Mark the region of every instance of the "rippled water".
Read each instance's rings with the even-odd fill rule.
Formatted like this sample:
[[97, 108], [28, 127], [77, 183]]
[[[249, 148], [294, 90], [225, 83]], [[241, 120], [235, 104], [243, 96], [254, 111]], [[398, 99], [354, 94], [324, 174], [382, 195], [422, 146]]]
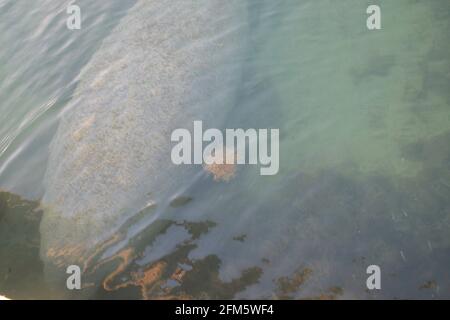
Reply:
[[[65, 26], [69, 1], [0, 0], [0, 181], [0, 294], [15, 298], [124, 298], [128, 299], [233, 298], [318, 298], [322, 299], [363, 298], [450, 298], [450, 109], [449, 2], [445, 0], [417, 1], [409, 0], [381, 1], [383, 30], [367, 31], [365, 10], [372, 1], [291, 0], [279, 1], [257, 0], [192, 2], [184, 1], [77, 1], [82, 11], [82, 30], [70, 31]], [[208, 128], [280, 128], [280, 173], [274, 177], [260, 176], [257, 167], [239, 167], [233, 180], [217, 181], [200, 166], [176, 167], [170, 163], [170, 132], [177, 127], [192, 128], [192, 120], [203, 120]], [[83, 268], [83, 291], [67, 291], [65, 267], [76, 263]], [[366, 268], [374, 263], [382, 269], [382, 290], [368, 291]]]

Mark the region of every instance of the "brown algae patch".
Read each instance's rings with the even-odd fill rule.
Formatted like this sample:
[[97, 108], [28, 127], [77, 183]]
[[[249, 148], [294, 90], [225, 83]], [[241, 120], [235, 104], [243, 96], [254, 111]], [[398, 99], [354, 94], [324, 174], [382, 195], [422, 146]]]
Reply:
[[[190, 299], [215, 298], [230, 299], [250, 285], [256, 284], [262, 274], [262, 269], [256, 266], [243, 270], [239, 276], [227, 282], [222, 281], [219, 276], [219, 270], [222, 262], [215, 254], [208, 255], [203, 258], [193, 260], [189, 258], [190, 253], [197, 247], [197, 240], [208, 232], [216, 224], [210, 221], [196, 222], [164, 220], [158, 220], [147, 228], [141, 235], [131, 239], [127, 246], [109, 258], [101, 259], [92, 265], [85, 275], [88, 279], [101, 284], [95, 298], [105, 298], [125, 295], [129, 298], [152, 299]], [[167, 231], [169, 227], [186, 230], [190, 237], [179, 244], [174, 251], [168, 253], [154, 261], [143, 264], [139, 262], [157, 238], [167, 236]]]
[[214, 181], [224, 181], [226, 182], [230, 180], [235, 177], [237, 166], [232, 160], [237, 160], [237, 154], [231, 150], [226, 149], [221, 152], [219, 151], [213, 158], [209, 157], [206, 160], [207, 163], [212, 162], [211, 164], [205, 164], [203, 167], [208, 173], [213, 175]]
[[277, 288], [277, 298], [282, 299], [288, 299], [292, 297], [300, 288], [311, 276], [313, 272], [311, 268], [306, 268], [302, 269], [298, 269], [291, 277], [281, 277], [276, 280]]

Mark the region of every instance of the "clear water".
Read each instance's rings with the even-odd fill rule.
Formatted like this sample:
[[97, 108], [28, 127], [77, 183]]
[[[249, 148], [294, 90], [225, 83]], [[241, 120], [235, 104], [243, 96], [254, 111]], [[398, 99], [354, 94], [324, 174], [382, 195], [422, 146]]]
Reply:
[[[445, 0], [417, 1], [409, 0], [381, 1], [383, 30], [367, 31], [365, 10], [372, 1], [291, 0], [279, 1], [253, 0], [195, 5], [180, 0], [149, 3], [142, 1], [78, 1], [83, 13], [82, 30], [70, 31], [65, 28], [67, 1], [5, 1], [0, 1], [0, 201], [0, 294], [15, 298], [150, 298], [267, 298], [271, 299], [450, 298], [450, 92], [449, 2]], [[280, 173], [273, 177], [260, 176], [257, 167], [240, 167], [231, 182], [217, 182], [199, 166], [179, 169], [170, 164], [170, 131], [176, 127], [192, 127], [192, 120], [204, 120], [211, 128], [280, 128]], [[83, 268], [83, 290], [74, 292], [65, 289], [66, 265], [75, 263]], [[382, 290], [368, 291], [366, 268], [373, 263], [382, 269]]]

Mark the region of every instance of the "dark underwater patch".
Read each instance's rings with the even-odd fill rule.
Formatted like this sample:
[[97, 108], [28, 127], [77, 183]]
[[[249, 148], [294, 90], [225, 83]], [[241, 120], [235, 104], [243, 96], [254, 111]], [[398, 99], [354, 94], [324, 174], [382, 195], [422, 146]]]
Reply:
[[[216, 239], [214, 231], [222, 225], [211, 220], [184, 220], [158, 219], [145, 227], [135, 235], [127, 238], [128, 231], [154, 213], [156, 205], [146, 208], [125, 222], [115, 236], [99, 246], [83, 267], [83, 281], [86, 290], [71, 293], [70, 297], [87, 297], [98, 299], [231, 299], [237, 297], [291, 299], [386, 298], [450, 298], [448, 266], [450, 265], [450, 165], [450, 132], [439, 136], [404, 147], [404, 157], [421, 163], [423, 169], [416, 177], [406, 178], [383, 176], [346, 176], [334, 170], [326, 170], [314, 175], [299, 173], [280, 186], [279, 193], [264, 202], [249, 203], [244, 199], [228, 205], [227, 210], [231, 214], [238, 207], [258, 205], [258, 217], [269, 217], [257, 220], [251, 219], [251, 224], [239, 223], [233, 236], [224, 241], [223, 245], [232, 248], [233, 253], [255, 251], [255, 229], [264, 231], [264, 241], [256, 245], [261, 253], [251, 266], [243, 268], [238, 275], [224, 282], [220, 275], [223, 264], [220, 255], [213, 252], [194, 259], [191, 255], [204, 240]], [[39, 257], [39, 225], [42, 214], [38, 202], [25, 200], [8, 192], [0, 192], [0, 292], [13, 298], [47, 298], [59, 294], [45, 285], [42, 262]], [[379, 264], [382, 272], [382, 291], [368, 291], [365, 286], [367, 265]], [[145, 259], [160, 248], [161, 244], [168, 247], [152, 260]], [[250, 293], [252, 287], [264, 289], [272, 295]], [[167, 245], [174, 237], [178, 239], [172, 247]], [[176, 208], [181, 212], [185, 209], [183, 205]]]

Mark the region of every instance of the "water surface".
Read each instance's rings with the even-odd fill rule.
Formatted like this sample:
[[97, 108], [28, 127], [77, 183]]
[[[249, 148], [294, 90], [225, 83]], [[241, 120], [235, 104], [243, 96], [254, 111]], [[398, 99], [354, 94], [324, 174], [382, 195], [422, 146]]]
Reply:
[[[383, 30], [367, 31], [365, 10], [371, 1], [291, 0], [273, 2], [263, 0], [231, 1], [221, 7], [214, 0], [206, 5], [175, 1], [148, 3], [131, 1], [79, 2], [84, 14], [82, 30], [72, 32], [65, 28], [67, 1], [0, 1], [0, 95], [0, 293], [13, 298], [86, 298], [107, 299], [254, 298], [273, 299], [450, 298], [450, 222], [450, 69], [449, 42], [450, 4], [445, 0], [417, 1], [409, 0], [381, 1]], [[280, 173], [272, 177], [259, 176], [259, 167], [238, 167], [233, 180], [217, 181], [200, 166], [174, 168], [170, 163], [170, 131], [175, 127], [192, 128], [192, 120], [204, 120], [207, 125], [219, 128], [280, 128]], [[83, 269], [83, 290], [74, 293], [65, 289], [64, 274], [67, 263], [78, 263]], [[370, 291], [366, 289], [366, 268], [373, 263], [382, 269], [382, 290]]]

